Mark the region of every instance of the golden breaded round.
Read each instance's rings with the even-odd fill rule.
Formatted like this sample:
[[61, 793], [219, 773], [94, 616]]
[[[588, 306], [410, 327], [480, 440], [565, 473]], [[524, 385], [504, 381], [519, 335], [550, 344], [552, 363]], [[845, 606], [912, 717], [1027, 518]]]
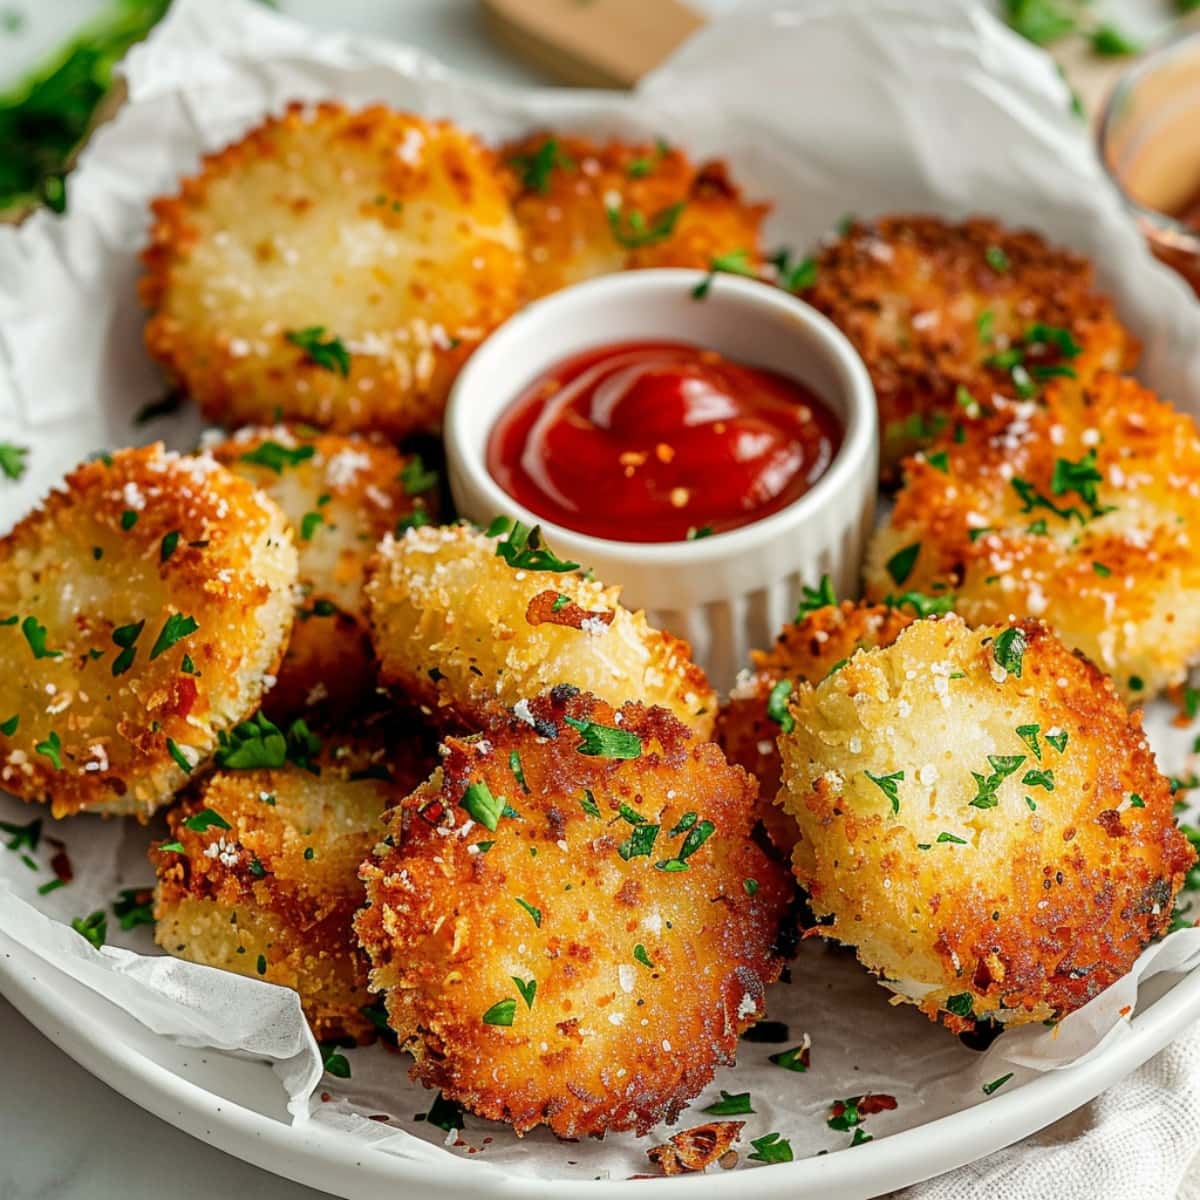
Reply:
[[[927, 443], [935, 432], [990, 404], [993, 394], [1015, 397], [1040, 383], [1039, 375], [1068, 364], [1083, 385], [1099, 371], [1131, 369], [1138, 355], [1138, 343], [1120, 324], [1107, 297], [1095, 293], [1092, 263], [1027, 231], [1015, 231], [984, 217], [953, 224], [936, 217], [897, 215], [870, 222], [855, 221], [817, 254], [815, 283], [802, 294], [845, 332], [866, 362], [878, 399], [884, 468], [888, 475], [902, 456]], [[1040, 324], [1069, 333], [1080, 350], [1071, 357], [1062, 352], [1068, 343], [1028, 336]], [[1022, 349], [1022, 364], [1008, 362], [1014, 347]]]
[[412, 529], [399, 539], [385, 539], [368, 568], [367, 611], [383, 683], [472, 729], [491, 712], [501, 711], [560, 683], [574, 684], [615, 705], [632, 699], [665, 707], [704, 738], [711, 734], [717, 706], [716, 697], [702, 670], [691, 661], [688, 643], [649, 627], [643, 612], [631, 612], [618, 604], [619, 590], [582, 577], [574, 571], [551, 572], [510, 564], [498, 552], [508, 542], [461, 525]]
[[157, 445], [117, 452], [81, 465], [0, 543], [0, 788], [29, 801], [50, 800], [55, 817], [84, 810], [149, 817], [217, 747], [218, 735], [253, 712], [283, 653], [292, 621], [296, 554], [284, 515], [272, 502], [207, 456], [183, 457]]
[[[402, 736], [392, 739], [393, 750], [361, 741], [328, 740], [316, 764], [319, 775], [289, 761], [270, 769], [218, 769], [168, 813], [168, 840], [150, 849], [158, 880], [155, 894], [156, 942], [171, 955], [295, 989], [317, 1039], [371, 1040], [376, 1026], [362, 1010], [373, 1003], [367, 989], [367, 964], [352, 936], [352, 917], [364, 898], [357, 870], [384, 832], [383, 813], [403, 799], [431, 765], [414, 741]], [[280, 762], [282, 753], [264, 759]]]
[[1042, 403], [999, 404], [996, 413], [973, 424], [961, 441], [943, 437], [934, 453], [905, 463], [906, 481], [888, 521], [871, 544], [866, 565], [867, 592], [876, 599], [903, 587], [929, 592], [952, 588], [958, 612], [971, 623], [997, 622], [1027, 615], [1043, 619], [1112, 676], [1126, 699], [1139, 702], [1184, 679], [1188, 664], [1200, 650], [1200, 438], [1195, 422], [1130, 379], [1104, 374], [1084, 389], [1050, 387]]
[[267, 712], [278, 718], [316, 707], [338, 714], [360, 705], [374, 692], [376, 666], [362, 610], [362, 583], [366, 564], [381, 537], [414, 520], [428, 520], [437, 505], [437, 474], [427, 470], [417, 456], [404, 456], [388, 443], [363, 437], [321, 434], [303, 427], [247, 427], [209, 450], [229, 470], [250, 480], [278, 504], [289, 520], [298, 551], [301, 600], [278, 680], [263, 702]]
[[791, 710], [796, 727], [780, 739], [784, 784], [780, 799], [802, 829], [792, 863], [826, 936], [850, 944], [886, 987], [956, 1031], [987, 1017], [1011, 1024], [1058, 1018], [1078, 1008], [1127, 972], [1148, 941], [1167, 932], [1175, 894], [1195, 856], [1174, 822], [1171, 788], [1157, 768], [1137, 714], [1129, 715], [1108, 680], [1037, 621], [972, 629], [952, 615], [910, 625], [890, 647], [860, 652], [823, 683], [800, 687]]
[[627, 269], [647, 267], [688, 267], [709, 270], [714, 258], [741, 253], [740, 265], [749, 273], [762, 266], [761, 225], [769, 206], [746, 202], [721, 161], [693, 164], [682, 150], [668, 146], [611, 141], [601, 144], [579, 137], [540, 132], [504, 146], [499, 155], [514, 173], [517, 197], [512, 205], [525, 242], [527, 258], [526, 295], [531, 299], [594, 276]]
[[860, 649], [889, 645], [917, 616], [911, 609], [842, 601], [798, 614], [799, 620], [784, 627], [769, 651], [752, 651], [753, 669], [742, 674], [717, 716], [715, 739], [731, 762], [742, 767], [759, 780], [759, 815], [774, 845], [790, 856], [798, 834], [793, 820], [775, 802], [780, 786], [780, 758], [776, 738], [792, 726], [787, 704], [798, 683], [819, 683]]
[[376, 106], [355, 112], [324, 102], [315, 106], [293, 105], [204, 162], [198, 175], [184, 180], [179, 195], [156, 199], [140, 294], [151, 314], [144, 334], [149, 351], [197, 400], [207, 416], [229, 426], [294, 418], [340, 432], [374, 430], [396, 437], [438, 426], [452, 378], [475, 346], [516, 308], [523, 267], [519, 235], [495, 159], [474, 138], [452, 125]]
[[664, 710], [629, 703], [617, 711], [570, 687], [529, 702], [526, 717], [487, 728], [482, 738], [446, 741], [441, 770], [394, 814], [390, 839], [362, 869], [369, 900], [355, 927], [372, 962], [371, 987], [385, 992], [390, 1024], [415, 1057], [414, 1076], [480, 1116], [510, 1122], [519, 1134], [543, 1122], [563, 1138], [627, 1129], [643, 1134], [661, 1120], [672, 1120], [734, 1055], [738, 1034], [763, 1014], [765, 985], [778, 977], [782, 963], [774, 944], [793, 892], [787, 873], [750, 841], [754, 782]]

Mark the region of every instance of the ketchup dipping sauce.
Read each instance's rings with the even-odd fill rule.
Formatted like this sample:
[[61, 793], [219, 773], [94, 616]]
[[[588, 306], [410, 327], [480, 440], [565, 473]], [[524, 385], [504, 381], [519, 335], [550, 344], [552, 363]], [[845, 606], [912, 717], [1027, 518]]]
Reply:
[[490, 435], [487, 451], [488, 472], [509, 495], [538, 516], [582, 534], [624, 542], [674, 542], [740, 528], [781, 510], [806, 493], [828, 468], [841, 443], [842, 429], [825, 403], [804, 385], [776, 372], [735, 362], [715, 352], [684, 343], [647, 341], [609, 345], [568, 358], [543, 373], [503, 414]]

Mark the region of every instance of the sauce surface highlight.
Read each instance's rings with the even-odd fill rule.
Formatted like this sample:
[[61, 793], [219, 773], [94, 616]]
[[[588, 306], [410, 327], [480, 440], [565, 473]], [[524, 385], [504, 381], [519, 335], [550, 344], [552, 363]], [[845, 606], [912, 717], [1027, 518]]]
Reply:
[[803, 384], [770, 370], [743, 365], [696, 346], [672, 342], [633, 342], [594, 349], [558, 363], [541, 376], [502, 414], [488, 441], [488, 471], [507, 493], [538, 516], [583, 534], [627, 542], [667, 542], [743, 527], [784, 508], [804, 494], [827, 469], [841, 442], [841, 427], [826, 405]]

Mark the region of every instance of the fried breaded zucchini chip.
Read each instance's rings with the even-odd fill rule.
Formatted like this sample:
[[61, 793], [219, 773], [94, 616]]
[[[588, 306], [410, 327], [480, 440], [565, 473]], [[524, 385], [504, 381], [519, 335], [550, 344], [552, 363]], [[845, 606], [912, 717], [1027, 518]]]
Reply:
[[754, 782], [664, 710], [630, 703], [618, 710], [566, 687], [528, 703], [527, 718], [490, 727], [481, 738], [447, 740], [441, 770], [394, 814], [390, 840], [363, 869], [368, 901], [355, 926], [372, 962], [372, 988], [384, 991], [391, 1025], [416, 1058], [413, 1075], [483, 1117], [510, 1122], [519, 1134], [543, 1122], [562, 1138], [635, 1128], [639, 1134], [674, 1116], [711, 1080], [716, 1065], [733, 1062], [737, 1036], [763, 1012], [764, 988], [782, 969], [774, 943], [791, 896], [791, 881], [748, 839], [753, 818]]
[[1129, 970], [1142, 948], [1169, 928], [1174, 897], [1195, 855], [1174, 823], [1170, 785], [1159, 772], [1136, 713], [1130, 716], [1106, 677], [1036, 621], [971, 629], [952, 615], [910, 625], [890, 647], [860, 652], [823, 683], [798, 689], [791, 711], [796, 726], [780, 739], [784, 786], [780, 799], [802, 829], [792, 862], [825, 936], [850, 944], [883, 985], [957, 1032], [988, 1017], [1009, 1024], [1058, 1018], [1082, 1006]]
[[817, 254], [815, 283], [802, 294], [845, 332], [868, 366], [878, 401], [885, 476], [889, 476], [900, 458], [927, 443], [934, 434], [990, 404], [993, 394], [1023, 398], [1049, 374], [1069, 368], [1083, 386], [1100, 370], [1128, 370], [1136, 361], [1139, 345], [1118, 321], [1108, 298], [1095, 292], [1092, 263], [1027, 231], [1015, 231], [984, 217], [953, 224], [936, 217], [900, 215], [853, 223]]
[[712, 731], [717, 699], [702, 670], [691, 661], [688, 643], [649, 627], [643, 612], [631, 612], [618, 604], [619, 589], [584, 578], [539, 544], [536, 534], [519, 525], [496, 539], [462, 525], [411, 529], [401, 539], [385, 539], [368, 567], [367, 610], [380, 669], [381, 682], [468, 728], [476, 728], [488, 717], [563, 682], [577, 685], [614, 704], [635, 700], [666, 707], [704, 738]]
[[714, 259], [734, 255], [739, 268], [750, 274], [762, 265], [760, 228], [769, 206], [746, 202], [721, 161], [693, 164], [682, 150], [660, 142], [654, 145], [610, 141], [602, 145], [584, 138], [540, 132], [503, 147], [499, 154], [514, 174], [517, 197], [513, 205], [527, 253], [526, 296], [531, 299], [594, 276], [638, 267], [688, 267], [708, 270]]
[[263, 702], [267, 713], [279, 719], [314, 707], [339, 714], [362, 704], [374, 693], [376, 666], [363, 614], [362, 583], [366, 564], [380, 539], [400, 527], [429, 520], [437, 502], [437, 473], [428, 470], [418, 456], [404, 456], [385, 442], [364, 437], [323, 434], [297, 426], [247, 427], [209, 450], [228, 469], [250, 480], [278, 504], [288, 518], [298, 550], [301, 601], [277, 682]]
[[[793, 719], [788, 710], [789, 697], [800, 683], [817, 684], [843, 665], [857, 650], [888, 645], [917, 617], [914, 610], [897, 606], [858, 604], [846, 600], [839, 605], [831, 602], [799, 613], [796, 621], [784, 627], [769, 651], [752, 651], [753, 669], [742, 674], [718, 714], [715, 736], [730, 762], [740, 765], [759, 780], [759, 815], [774, 845], [789, 856], [798, 836], [794, 821], [775, 802], [781, 780], [777, 736], [792, 729]], [[824, 580], [822, 590], [832, 600]]]
[[198, 402], [207, 416], [228, 426], [292, 418], [340, 432], [374, 430], [396, 437], [439, 425], [449, 385], [470, 351], [516, 307], [523, 266], [519, 235], [494, 158], [472, 137], [453, 125], [376, 107], [355, 111], [324, 103], [291, 106], [224, 150], [205, 158], [200, 173], [184, 181], [179, 195], [156, 200], [140, 295], [151, 314], [144, 334], [149, 351]]
[[117, 452], [81, 465], [0, 544], [0, 788], [29, 801], [50, 801], [56, 818], [83, 810], [148, 818], [215, 751], [219, 735], [252, 713], [283, 653], [292, 621], [296, 554], [284, 516], [274, 504], [206, 456], [182, 457], [157, 445]]
[[258, 724], [238, 743], [232, 762], [277, 762], [273, 768], [218, 769], [168, 813], [169, 838], [149, 851], [158, 877], [155, 894], [156, 942], [171, 955], [292, 988], [300, 994], [305, 1015], [318, 1039], [372, 1040], [376, 1027], [363, 1009], [370, 1006], [366, 961], [352, 935], [352, 917], [364, 898], [357, 870], [384, 832], [383, 813], [402, 799], [422, 776], [425, 759], [407, 740], [393, 738], [393, 752], [358, 741], [332, 741], [307, 766], [284, 760], [282, 739], [273, 744]]
[[955, 609], [971, 623], [999, 622], [1020, 615], [1042, 618], [1111, 675], [1126, 700], [1141, 701], [1184, 678], [1187, 665], [1200, 651], [1200, 439], [1194, 419], [1173, 409], [1131, 379], [1104, 374], [1084, 388], [1051, 386], [1041, 402], [998, 403], [994, 413], [973, 423], [961, 439], [943, 436], [934, 452], [905, 462], [906, 481], [888, 521], [871, 544], [866, 567], [867, 595], [877, 599], [903, 587], [930, 593], [955, 591]]

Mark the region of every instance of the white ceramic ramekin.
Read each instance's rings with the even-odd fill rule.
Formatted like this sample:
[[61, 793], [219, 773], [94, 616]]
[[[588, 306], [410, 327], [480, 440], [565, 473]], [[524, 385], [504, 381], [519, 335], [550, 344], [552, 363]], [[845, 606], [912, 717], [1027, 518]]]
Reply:
[[[646, 610], [650, 623], [687, 639], [716, 687], [728, 688], [753, 647], [766, 647], [785, 622], [793, 618], [803, 585], [817, 586], [823, 574], [831, 575], [840, 597], [857, 595], [864, 543], [871, 527], [877, 484], [878, 432], [875, 399], [866, 369], [846, 338], [822, 314], [783, 291], [745, 278], [719, 273], [703, 299], [692, 297], [703, 272], [655, 268], [614, 274], [567, 288], [525, 308], [490, 336], [475, 352], [453, 387], [446, 416], [445, 437], [451, 490], [460, 514], [485, 524], [500, 513], [540, 526], [553, 551], [594, 569], [598, 580], [622, 585], [625, 605]], [[690, 542], [626, 543], [582, 535], [538, 517], [511, 498], [490, 475], [485, 462], [488, 437], [500, 413], [544, 370], [585, 349], [635, 340], [677, 340], [699, 345], [751, 365], [770, 368], [808, 384], [831, 408], [843, 425], [843, 442], [830, 467], [809, 492], [787, 508], [743, 528]]]

